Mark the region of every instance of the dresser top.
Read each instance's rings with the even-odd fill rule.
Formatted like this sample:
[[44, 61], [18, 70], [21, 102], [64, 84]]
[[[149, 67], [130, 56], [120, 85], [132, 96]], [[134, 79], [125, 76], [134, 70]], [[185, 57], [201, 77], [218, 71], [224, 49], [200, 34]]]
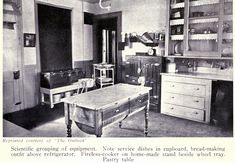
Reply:
[[148, 93], [151, 89], [152, 88], [148, 87], [134, 85], [119, 83], [121, 84], [117, 84], [103, 88], [98, 89], [84, 93], [62, 99], [62, 103], [63, 102], [70, 104], [73, 104], [77, 106], [96, 110], [108, 107], [120, 102], [124, 102], [129, 100], [127, 99], [131, 99], [140, 96], [140, 95]]
[[204, 73], [200, 73], [184, 72], [177, 72], [175, 73], [161, 73], [161, 75], [176, 76], [184, 77], [197, 78], [203, 79], [214, 80], [230, 81], [233, 81], [233, 77], [232, 75], [228, 75], [214, 74]]

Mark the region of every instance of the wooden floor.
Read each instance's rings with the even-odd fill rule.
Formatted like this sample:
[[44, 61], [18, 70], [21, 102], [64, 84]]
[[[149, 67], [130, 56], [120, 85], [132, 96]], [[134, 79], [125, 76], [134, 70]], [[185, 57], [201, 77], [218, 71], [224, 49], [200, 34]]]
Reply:
[[[149, 137], [233, 137], [233, 132], [232, 128], [225, 128], [220, 126], [216, 126], [211, 124], [204, 124], [183, 119], [173, 117], [150, 111], [149, 122]], [[29, 130], [25, 129], [14, 124], [8, 121], [4, 120], [3, 125], [4, 132], [3, 135], [5, 137], [66, 137], [66, 128], [63, 117], [57, 119], [38, 126]], [[115, 123], [103, 129], [103, 133], [102, 137], [144, 137], [143, 128], [144, 130], [144, 115], [142, 111], [130, 117], [125, 120], [121, 129], [118, 127], [118, 123]], [[95, 137], [94, 135], [90, 135], [85, 133], [78, 129], [73, 122], [72, 131], [73, 137]]]

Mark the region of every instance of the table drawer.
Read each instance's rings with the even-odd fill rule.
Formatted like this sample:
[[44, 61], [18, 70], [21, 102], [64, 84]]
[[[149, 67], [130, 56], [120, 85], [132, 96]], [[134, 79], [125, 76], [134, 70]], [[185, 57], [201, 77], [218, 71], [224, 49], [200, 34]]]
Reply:
[[121, 104], [117, 103], [112, 106], [108, 108], [104, 109], [103, 114], [103, 120], [108, 120], [106, 119], [112, 118], [117, 115], [125, 111], [129, 112], [129, 102], [126, 102]]
[[161, 112], [166, 114], [173, 115], [179, 117], [195, 120], [204, 121], [204, 112], [203, 110], [199, 110], [190, 108], [183, 107], [181, 106], [177, 106], [169, 104], [163, 103], [165, 104], [162, 104]]
[[204, 109], [205, 107], [205, 98], [193, 96], [184, 95], [171, 93], [163, 93], [163, 102], [171, 104], [181, 105], [182, 106], [194, 108], [200, 109]]
[[177, 93], [187, 95], [197, 96], [204, 97], [205, 95], [205, 89], [206, 91], [205, 85], [192, 84], [184, 83], [180, 83], [167, 81], [167, 82], [162, 83], [163, 90], [167, 91], [165, 92]]
[[146, 95], [143, 95], [133, 99], [133, 100], [130, 101], [130, 106], [131, 112], [132, 112], [137, 109], [146, 105], [148, 101], [148, 94], [144, 94]]

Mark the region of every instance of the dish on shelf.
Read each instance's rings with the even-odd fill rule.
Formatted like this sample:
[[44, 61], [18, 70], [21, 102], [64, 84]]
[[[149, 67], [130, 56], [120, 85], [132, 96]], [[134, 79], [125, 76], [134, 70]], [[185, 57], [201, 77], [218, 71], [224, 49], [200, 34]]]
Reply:
[[184, 42], [180, 41], [174, 44], [174, 54], [172, 55], [180, 56], [183, 52], [183, 43]]

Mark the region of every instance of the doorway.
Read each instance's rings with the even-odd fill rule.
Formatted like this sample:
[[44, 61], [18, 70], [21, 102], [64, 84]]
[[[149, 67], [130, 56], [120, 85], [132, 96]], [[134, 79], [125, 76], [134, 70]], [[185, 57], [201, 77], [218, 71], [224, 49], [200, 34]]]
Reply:
[[118, 50], [117, 46], [119, 41], [121, 41], [121, 18], [122, 14], [121, 12], [118, 12], [114, 13], [106, 14], [102, 15], [98, 15], [94, 16], [93, 33], [93, 51], [93, 62], [96, 63], [103, 63], [114, 64], [115, 66], [115, 70], [114, 75], [115, 83], [117, 83], [121, 82], [122, 77], [121, 72], [122, 72], [121, 67], [122, 58], [121, 51]]

